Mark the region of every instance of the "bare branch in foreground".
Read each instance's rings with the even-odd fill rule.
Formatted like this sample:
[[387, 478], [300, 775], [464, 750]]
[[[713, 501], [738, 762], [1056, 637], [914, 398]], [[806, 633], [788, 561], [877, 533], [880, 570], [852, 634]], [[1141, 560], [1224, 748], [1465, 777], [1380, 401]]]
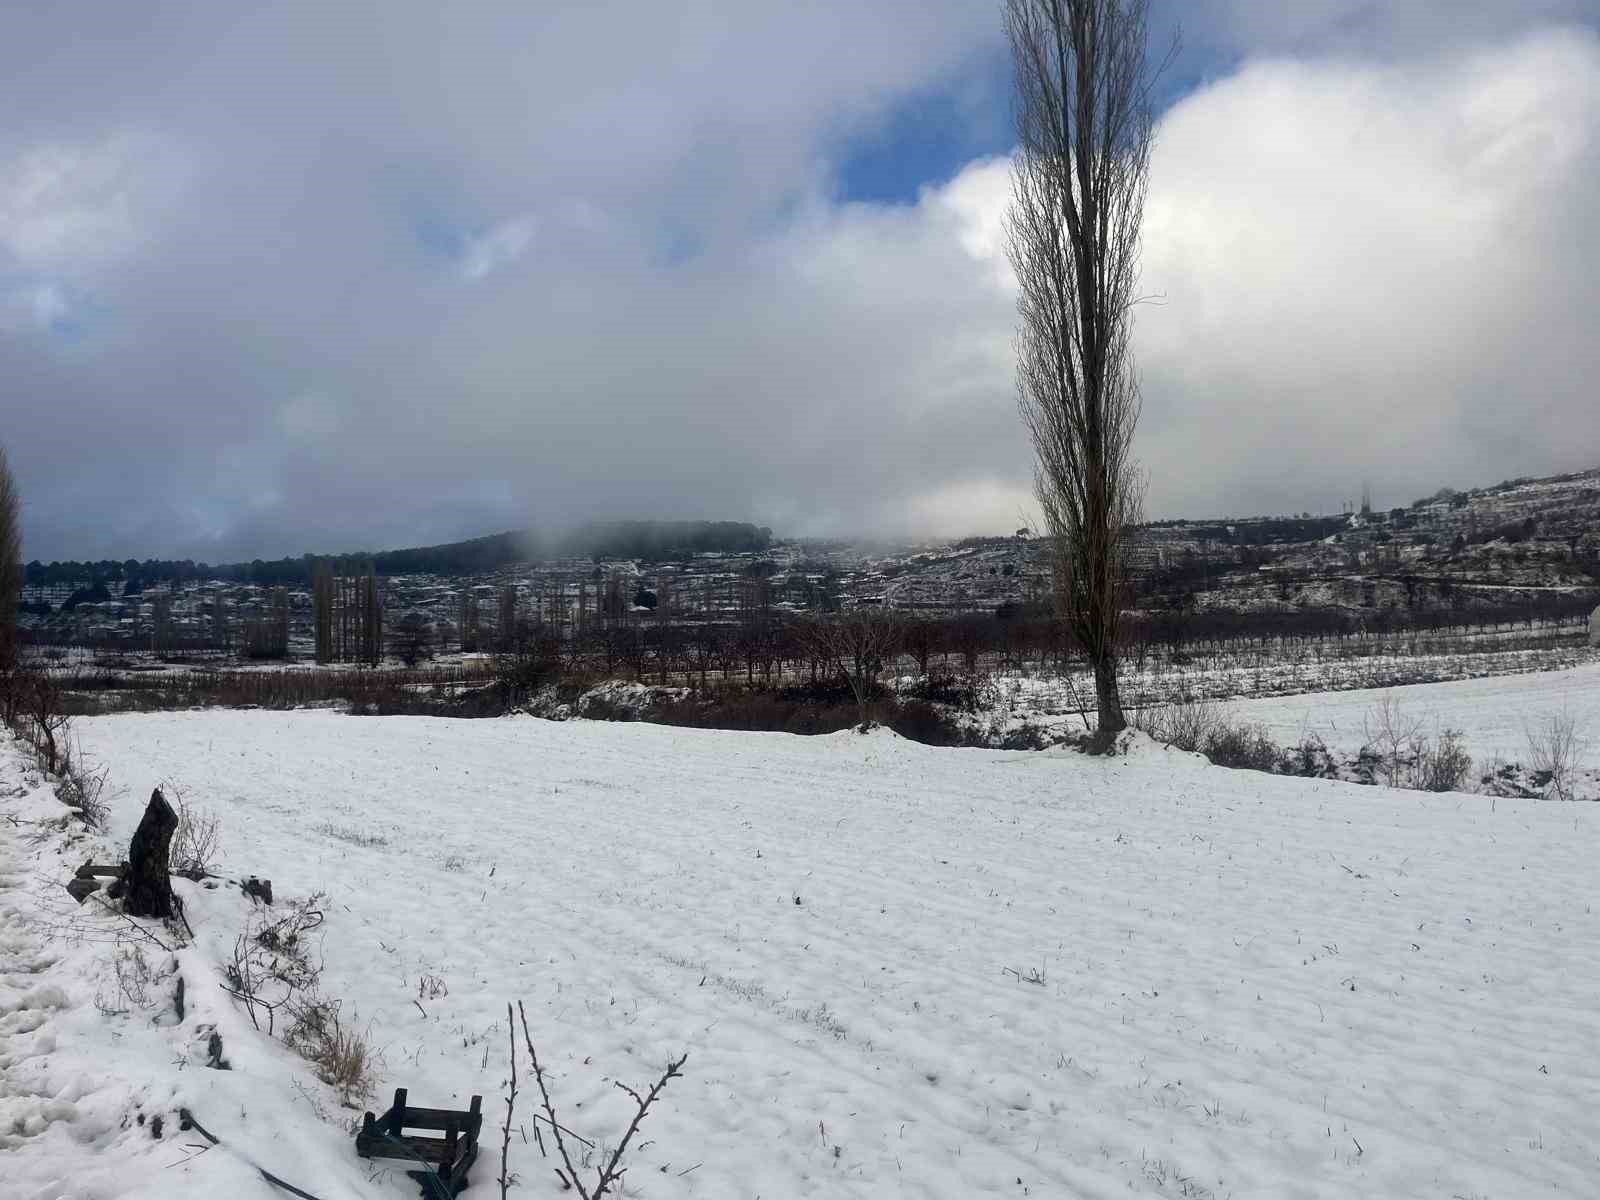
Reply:
[[643, 1097], [619, 1081], [615, 1084], [635, 1101], [637, 1111], [616, 1148], [598, 1173], [592, 1189], [583, 1182], [566, 1146], [566, 1135], [577, 1137], [559, 1123], [529, 1029], [523, 1004], [519, 1001], [516, 1006], [535, 1079], [540, 1092], [545, 1118], [554, 1133], [559, 1155], [566, 1170], [556, 1169], [564, 1185], [577, 1191], [582, 1200], [598, 1200], [616, 1188], [620, 1189], [627, 1168], [622, 1165], [624, 1153], [645, 1117], [669, 1081], [681, 1076], [687, 1053], [669, 1063], [664, 1073]]

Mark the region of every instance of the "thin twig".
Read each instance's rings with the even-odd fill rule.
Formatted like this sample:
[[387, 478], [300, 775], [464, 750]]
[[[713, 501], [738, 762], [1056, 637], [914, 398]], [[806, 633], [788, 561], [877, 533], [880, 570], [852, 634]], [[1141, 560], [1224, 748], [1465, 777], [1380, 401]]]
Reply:
[[507, 1101], [507, 1109], [503, 1134], [501, 1171], [499, 1180], [502, 1200], [506, 1200], [509, 1187], [508, 1159], [512, 1120], [517, 1091], [515, 1028], [512, 1018], [512, 1010], [509, 1001], [507, 1005], [510, 1072], [510, 1083]]
[[149, 939], [166, 952], [174, 953], [173, 947], [169, 946], [150, 930], [140, 924], [127, 914], [112, 907], [108, 901], [97, 892], [89, 894], [105, 912], [126, 922], [138, 932]]
[[[595, 1148], [595, 1143], [572, 1130], [570, 1127], [561, 1126], [560, 1131], [566, 1135], [573, 1138], [582, 1143], [591, 1150]], [[535, 1134], [536, 1138], [540, 1137], [538, 1122], [543, 1121], [548, 1124], [550, 1120], [545, 1115], [536, 1113], [532, 1115], [535, 1125]]]
[[567, 1149], [565, 1136], [571, 1136], [593, 1150], [595, 1144], [563, 1127], [557, 1119], [529, 1029], [523, 1004], [519, 1001], [516, 1008], [544, 1108], [544, 1118], [552, 1128], [565, 1171], [555, 1168], [564, 1188], [576, 1190], [583, 1200], [599, 1200], [615, 1187], [620, 1188], [626, 1168], [621, 1165], [624, 1153], [643, 1120], [669, 1081], [680, 1076], [688, 1053], [670, 1062], [665, 1071], [644, 1096], [619, 1081], [614, 1084], [634, 1100], [637, 1110], [623, 1136], [603, 1168], [599, 1170], [593, 1190], [589, 1190], [582, 1181]]
[[186, 916], [181, 898], [174, 897], [175, 901], [175, 906], [177, 914], [188, 934], [191, 943], [195, 941], [195, 936]]
[[528, 1027], [523, 1003], [519, 999], [517, 1007], [526, 1045], [546, 1115], [554, 1131], [558, 1150], [566, 1169], [562, 1181], [577, 1190], [582, 1200], [593, 1200], [583, 1185], [572, 1162], [545, 1083], [544, 1076]]
[[670, 1061], [663, 1075], [651, 1087], [647, 1095], [642, 1098], [633, 1089], [617, 1080], [616, 1085], [633, 1099], [638, 1106], [636, 1114], [601, 1174], [593, 1196], [597, 1198], [603, 1196], [613, 1182], [619, 1183], [626, 1168], [618, 1167], [630, 1140], [647, 1114], [649, 1109], [669, 1081], [681, 1075], [681, 1069], [687, 1058], [687, 1052], [674, 1061]]

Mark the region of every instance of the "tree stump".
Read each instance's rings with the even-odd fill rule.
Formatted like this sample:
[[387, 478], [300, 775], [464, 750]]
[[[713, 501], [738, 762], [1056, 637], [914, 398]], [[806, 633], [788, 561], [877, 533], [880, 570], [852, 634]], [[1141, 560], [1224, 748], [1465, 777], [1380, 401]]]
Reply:
[[178, 824], [177, 815], [158, 787], [154, 792], [130, 844], [128, 869], [124, 881], [124, 903], [126, 912], [134, 916], [168, 918], [174, 913], [174, 900], [169, 877], [169, 844]]

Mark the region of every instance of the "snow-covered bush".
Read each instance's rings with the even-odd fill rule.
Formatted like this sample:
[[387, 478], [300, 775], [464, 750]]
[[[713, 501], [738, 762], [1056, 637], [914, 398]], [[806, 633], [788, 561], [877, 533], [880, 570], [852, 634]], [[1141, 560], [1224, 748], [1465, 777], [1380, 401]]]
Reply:
[[1284, 773], [1307, 778], [1338, 778], [1338, 763], [1323, 738], [1313, 732], [1306, 732], [1298, 743], [1285, 752], [1281, 768]]
[[1422, 718], [1409, 714], [1392, 696], [1386, 695], [1363, 719], [1367, 742], [1360, 756], [1357, 769], [1375, 783], [1379, 779], [1388, 786], [1436, 792], [1459, 791], [1466, 785], [1472, 769], [1472, 761], [1464, 746], [1460, 730], [1444, 729], [1430, 735]]
[[1548, 794], [1560, 800], [1572, 799], [1574, 774], [1587, 744], [1572, 713], [1564, 708], [1559, 712], [1551, 714], [1541, 727], [1525, 729], [1531, 767], [1548, 788]]
[[1257, 725], [1234, 725], [1220, 724], [1209, 732], [1201, 749], [1205, 755], [1213, 764], [1236, 769], [1245, 769], [1273, 773], [1279, 771], [1283, 761], [1283, 752], [1271, 739], [1264, 727]]
[[1411, 786], [1421, 790], [1436, 792], [1460, 791], [1464, 788], [1472, 769], [1472, 759], [1464, 747], [1460, 730], [1444, 730], [1435, 737], [1422, 739], [1411, 767]]

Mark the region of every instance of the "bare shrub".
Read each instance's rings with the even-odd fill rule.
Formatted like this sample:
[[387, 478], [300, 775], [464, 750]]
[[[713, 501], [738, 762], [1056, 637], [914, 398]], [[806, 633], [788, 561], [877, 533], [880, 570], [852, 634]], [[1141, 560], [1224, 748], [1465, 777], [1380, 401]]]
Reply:
[[371, 1046], [367, 1033], [342, 1020], [339, 1002], [320, 995], [319, 987], [323, 966], [320, 954], [315, 952], [309, 935], [323, 924], [324, 893], [316, 893], [293, 904], [283, 916], [271, 921], [257, 913], [236, 940], [231, 960], [224, 968], [224, 988], [241, 1003], [256, 1028], [276, 1036], [280, 1013], [287, 1022], [281, 1040], [315, 1067], [318, 1078], [338, 1091], [341, 1104], [354, 1108], [374, 1095], [381, 1057]]
[[211, 873], [220, 850], [220, 821], [208, 810], [189, 805], [184, 792], [169, 779], [161, 783], [163, 794], [174, 800], [178, 815], [178, 823], [170, 847], [170, 863], [173, 873], [194, 880], [199, 880]]
[[63, 735], [59, 760], [60, 777], [56, 789], [58, 798], [70, 808], [74, 809], [86, 826], [92, 829], [103, 829], [109, 813], [109, 802], [105, 792], [109, 777], [109, 767], [92, 765], [74, 739]]
[[494, 681], [504, 707], [509, 708], [524, 703], [541, 688], [560, 679], [562, 672], [561, 641], [554, 631], [540, 624], [524, 620], [518, 623], [503, 641], [492, 662]]
[[1575, 716], [1564, 706], [1561, 711], [1550, 715], [1542, 726], [1536, 728], [1524, 727], [1529, 753], [1529, 762], [1537, 777], [1546, 782], [1547, 794], [1561, 800], [1572, 800], [1574, 775], [1587, 745]]
[[1472, 760], [1463, 744], [1461, 730], [1444, 729], [1429, 735], [1422, 719], [1405, 712], [1400, 703], [1387, 693], [1363, 720], [1366, 742], [1358, 766], [1391, 787], [1437, 792], [1458, 791], [1465, 786], [1472, 769]]
[[1243, 769], [1274, 773], [1279, 771], [1283, 761], [1283, 753], [1272, 740], [1263, 726], [1219, 724], [1207, 734], [1202, 751], [1213, 764], [1234, 769]]
[[350, 1108], [358, 1107], [375, 1093], [378, 1057], [371, 1048], [367, 1035], [341, 1020], [339, 1002], [316, 998], [295, 1003], [291, 1008], [292, 1023], [285, 1036], [285, 1043], [315, 1066], [318, 1078], [338, 1091], [341, 1104]]
[[277, 976], [270, 962], [259, 955], [248, 932], [237, 936], [231, 960], [223, 966], [224, 990], [241, 1003], [256, 1029], [264, 1029], [270, 1036], [275, 1032], [277, 1012], [288, 1002], [293, 988]]
[[64, 691], [47, 666], [14, 662], [2, 681], [7, 690], [3, 712], [43, 773], [57, 777], [56, 792], [60, 801], [76, 811], [87, 826], [96, 829], [103, 828], [110, 807], [104, 793], [109, 775], [108, 768], [93, 766], [85, 757], [73, 736]]
[[1316, 732], [1303, 732], [1300, 742], [1286, 752], [1281, 769], [1288, 774], [1309, 778], [1337, 778], [1337, 765], [1325, 741]]
[[899, 612], [885, 607], [864, 607], [810, 621], [801, 633], [810, 652], [845, 681], [858, 707], [860, 728], [865, 729], [872, 723], [872, 706], [879, 693], [879, 677], [900, 651], [903, 624]]
[[286, 914], [277, 920], [265, 924], [254, 934], [254, 940], [260, 945], [282, 958], [289, 959], [302, 968], [309, 965], [310, 948], [308, 935], [322, 925], [324, 920], [323, 906], [328, 899], [325, 893], [317, 892], [290, 905]]
[[1411, 770], [1410, 786], [1435, 793], [1463, 790], [1472, 769], [1472, 760], [1462, 744], [1462, 731], [1446, 729], [1431, 739], [1424, 738], [1419, 745]]
[[1212, 701], [1186, 697], [1168, 706], [1141, 708], [1135, 715], [1135, 726], [1156, 740], [1181, 750], [1201, 753], [1215, 765], [1273, 773], [1293, 771], [1291, 761], [1269, 736], [1263, 725], [1229, 724], [1222, 706]]
[[308, 935], [322, 924], [325, 894], [319, 892], [291, 906], [283, 917], [270, 921], [256, 915], [237, 937], [231, 958], [224, 966], [224, 989], [240, 1002], [255, 1027], [274, 1035], [279, 1012], [286, 1012], [292, 1017], [315, 1000], [322, 969], [320, 956], [314, 957]]
[[972, 739], [961, 725], [947, 710], [925, 700], [913, 700], [896, 705], [889, 715], [888, 725], [900, 736], [923, 744], [937, 746], [960, 746], [968, 744]]
[[903, 695], [910, 700], [919, 700], [955, 708], [970, 715], [994, 708], [999, 701], [999, 692], [988, 673], [977, 671], [958, 673], [945, 668], [936, 668], [924, 673], [923, 677], [904, 690]]
[[64, 708], [62, 690], [46, 668], [25, 671], [20, 687], [19, 733], [32, 748], [41, 767], [46, 773], [55, 775], [58, 771], [70, 728], [70, 719]]
[[1023, 721], [1018, 725], [1004, 731], [994, 744], [995, 748], [1007, 750], [1027, 750], [1034, 751], [1046, 749], [1052, 742], [1052, 738], [1045, 728], [1031, 721]]
[[1135, 726], [1157, 741], [1188, 752], [1202, 752], [1211, 737], [1225, 723], [1222, 707], [1213, 701], [1187, 697], [1164, 707], [1148, 707], [1137, 710], [1134, 720]]
[[1408, 714], [1391, 694], [1386, 694], [1364, 718], [1365, 741], [1374, 751], [1377, 772], [1390, 787], [1407, 787], [1411, 767], [1419, 753], [1424, 737], [1422, 720]]

